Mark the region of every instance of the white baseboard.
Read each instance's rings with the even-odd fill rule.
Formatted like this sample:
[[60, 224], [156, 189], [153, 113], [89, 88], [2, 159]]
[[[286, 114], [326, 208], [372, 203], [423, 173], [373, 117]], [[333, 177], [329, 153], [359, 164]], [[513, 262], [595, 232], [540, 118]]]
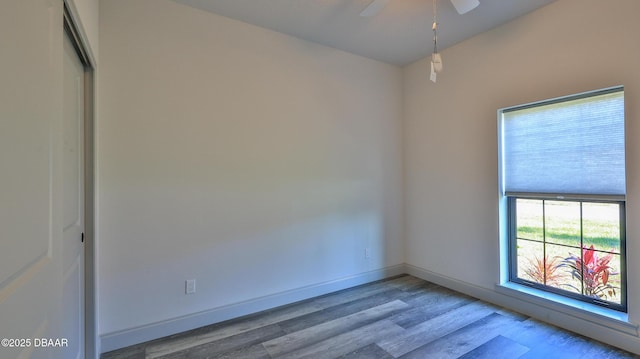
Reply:
[[250, 314], [322, 295], [340, 290], [406, 273], [405, 264], [394, 266], [371, 271], [335, 280], [296, 289], [204, 311], [142, 326], [114, 332], [102, 335], [99, 345], [103, 353], [159, 338]]
[[478, 286], [432, 272], [406, 263], [406, 273], [425, 280], [491, 303], [516, 311], [531, 317], [586, 336], [640, 355], [640, 339], [638, 335], [638, 325], [608, 318], [604, 318], [600, 315], [593, 315], [586, 311], [577, 310], [564, 305], [542, 300], [514, 290], [498, 288], [493, 290]]

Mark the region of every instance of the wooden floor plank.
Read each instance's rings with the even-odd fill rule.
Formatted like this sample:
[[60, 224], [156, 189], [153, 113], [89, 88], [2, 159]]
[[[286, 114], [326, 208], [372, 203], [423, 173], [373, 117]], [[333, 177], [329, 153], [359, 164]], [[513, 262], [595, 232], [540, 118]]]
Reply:
[[119, 350], [106, 353], [101, 355], [100, 359], [145, 359], [145, 345], [135, 345], [130, 347], [124, 348]]
[[497, 313], [494, 313], [490, 315], [473, 322], [459, 329], [420, 347], [404, 355], [399, 357], [403, 359], [417, 359], [437, 357], [440, 359], [455, 359], [483, 345], [492, 339], [496, 337], [503, 331], [510, 331], [514, 324], [514, 320]]
[[190, 343], [187, 341], [180, 342], [181, 346], [172, 348], [165, 348], [164, 352], [153, 351], [147, 350], [146, 359], [170, 359], [193, 358], [211, 357], [220, 356], [225, 353], [267, 341], [285, 334], [277, 324], [273, 324], [248, 331], [221, 339], [204, 343], [197, 341]]
[[561, 344], [571, 336], [571, 334], [556, 327], [533, 319], [528, 319], [517, 324], [515, 330], [502, 334], [506, 337], [528, 347], [532, 348], [541, 343], [550, 343], [553, 345]]
[[328, 308], [333, 306], [340, 305], [360, 299], [371, 297], [394, 288], [389, 284], [393, 283], [403, 281], [405, 276], [401, 276], [388, 280], [375, 282], [365, 285], [363, 285], [329, 294], [318, 297], [311, 300], [317, 306], [321, 308]]
[[610, 359], [628, 359], [639, 358], [640, 356], [631, 354], [620, 349], [604, 345], [604, 348], [601, 342], [597, 347], [592, 348], [586, 355], [585, 358]]
[[388, 285], [397, 289], [404, 291], [408, 291], [417, 289], [422, 287], [426, 284], [424, 280], [413, 276], [401, 276], [397, 280], [389, 282]]
[[351, 352], [339, 358], [344, 359], [393, 359], [395, 358], [375, 344], [371, 344]]
[[354, 330], [300, 349], [274, 358], [285, 359], [331, 359], [343, 356], [369, 345], [382, 338], [395, 336], [402, 333], [404, 329], [387, 320], [382, 320]]
[[260, 344], [256, 344], [235, 349], [234, 350], [221, 353], [215, 350], [215, 347], [210, 350], [207, 345], [179, 352], [177, 352], [166, 357], [162, 357], [162, 359], [216, 359], [271, 359], [271, 357], [264, 347]]
[[318, 342], [358, 328], [391, 315], [392, 314], [408, 307], [407, 304], [399, 300], [395, 300], [378, 306], [336, 319], [285, 335], [281, 337], [265, 342], [264, 346], [271, 355], [275, 357]]
[[373, 296], [359, 299], [349, 302], [327, 308], [311, 313], [278, 323], [286, 333], [292, 333], [301, 330], [332, 320], [359, 312], [375, 306], [390, 302], [394, 300], [401, 299], [408, 294], [396, 289], [392, 288]]
[[490, 315], [498, 309], [483, 302], [477, 301], [456, 309], [412, 327], [408, 329], [401, 335], [386, 338], [381, 341], [376, 342], [376, 344], [395, 357], [399, 357], [411, 351], [478, 320]]
[[536, 345], [532, 346], [530, 350], [521, 357], [522, 359], [545, 358], [556, 358], [560, 359], [577, 358], [619, 359], [636, 358], [637, 356], [618, 350], [612, 350], [612, 348], [602, 343], [577, 335], [573, 335], [567, 332], [566, 335], [557, 335], [549, 341], [541, 341]]
[[424, 293], [420, 298], [412, 298], [405, 301], [412, 306], [412, 308], [397, 314], [389, 319], [403, 328], [409, 328], [416, 325], [446, 313], [450, 311], [471, 303], [475, 301], [471, 298], [463, 296], [457, 296], [454, 294], [437, 291]]
[[529, 348], [500, 335], [461, 356], [457, 359], [480, 359], [484, 358], [491, 359], [507, 359], [518, 358], [529, 350]]
[[497, 313], [505, 316], [510, 317], [515, 320], [518, 321], [522, 322], [529, 319], [529, 317], [517, 312], [515, 312], [505, 308], [501, 308], [501, 309], [497, 311]]

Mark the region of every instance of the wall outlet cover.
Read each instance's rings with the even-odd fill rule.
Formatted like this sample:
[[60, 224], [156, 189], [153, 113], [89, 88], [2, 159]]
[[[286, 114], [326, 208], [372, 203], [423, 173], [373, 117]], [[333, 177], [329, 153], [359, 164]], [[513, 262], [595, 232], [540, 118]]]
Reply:
[[195, 279], [190, 279], [192, 280], [186, 280], [185, 287], [185, 294], [192, 294], [196, 292], [196, 283]]

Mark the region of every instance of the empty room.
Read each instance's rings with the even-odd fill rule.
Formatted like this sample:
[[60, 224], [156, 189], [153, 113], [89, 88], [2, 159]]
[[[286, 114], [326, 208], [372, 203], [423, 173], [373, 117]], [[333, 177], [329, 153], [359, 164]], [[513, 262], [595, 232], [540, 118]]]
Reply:
[[0, 318], [0, 358], [490, 358], [631, 358], [640, 353], [640, 197], [640, 49], [637, 0], [171, 0], [8, 0], [0, 16], [0, 89]]

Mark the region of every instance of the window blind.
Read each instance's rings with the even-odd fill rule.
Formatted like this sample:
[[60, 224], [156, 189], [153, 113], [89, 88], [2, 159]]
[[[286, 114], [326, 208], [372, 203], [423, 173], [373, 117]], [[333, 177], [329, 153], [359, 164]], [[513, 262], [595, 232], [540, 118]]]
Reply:
[[625, 195], [624, 89], [620, 87], [576, 96], [502, 110], [502, 157], [503, 183], [506, 194], [525, 193], [596, 195]]

